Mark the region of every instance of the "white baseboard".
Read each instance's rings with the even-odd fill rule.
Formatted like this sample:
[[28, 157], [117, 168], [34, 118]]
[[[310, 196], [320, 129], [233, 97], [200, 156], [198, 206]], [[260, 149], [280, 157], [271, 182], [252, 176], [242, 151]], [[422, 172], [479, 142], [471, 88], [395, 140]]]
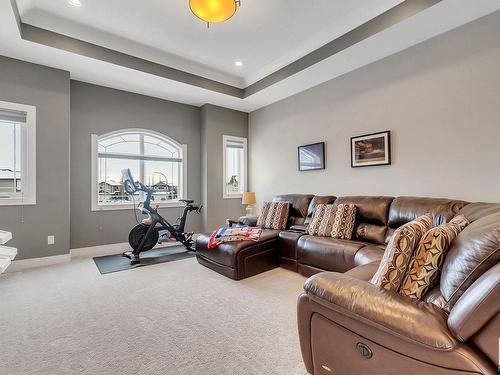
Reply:
[[[73, 249], [70, 249], [70, 253], [60, 255], [37, 258], [14, 260], [4, 273], [9, 273], [22, 271], [33, 268], [46, 266], [69, 262], [73, 259], [80, 258], [86, 258], [98, 256], [118, 254], [126, 251], [130, 251], [131, 249], [128, 243], [114, 243], [116, 244], [111, 244], [89, 247]], [[181, 244], [177, 242], [165, 242], [165, 243], [155, 246], [155, 248], [161, 248], [175, 246]]]
[[[80, 258], [118, 254], [123, 252], [132, 250], [128, 243], [114, 243], [116, 244], [111, 244], [80, 248], [74, 249], [70, 249], [70, 253], [71, 259]], [[181, 244], [177, 242], [167, 242], [155, 246], [155, 248], [161, 248], [175, 246]]]
[[25, 259], [17, 260], [13, 261], [11, 265], [7, 269], [5, 273], [9, 273], [22, 271], [33, 268], [46, 266], [58, 264], [67, 262], [71, 261], [70, 254], [63, 254], [61, 255], [52, 256], [37, 258]]

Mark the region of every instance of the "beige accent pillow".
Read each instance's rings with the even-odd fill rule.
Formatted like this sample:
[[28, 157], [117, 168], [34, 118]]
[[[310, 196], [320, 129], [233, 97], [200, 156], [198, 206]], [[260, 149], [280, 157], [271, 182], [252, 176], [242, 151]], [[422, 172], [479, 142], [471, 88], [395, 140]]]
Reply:
[[331, 237], [339, 239], [343, 239], [350, 240], [354, 229], [356, 213], [356, 206], [353, 204], [339, 204], [336, 209], [334, 222], [332, 228], [331, 233]]
[[268, 229], [273, 229], [282, 230], [286, 229], [289, 214], [290, 204], [289, 202], [264, 202], [262, 209], [257, 221], [257, 226], [259, 226]]
[[317, 205], [313, 214], [311, 222], [308, 227], [307, 231], [309, 235], [330, 236], [334, 223], [337, 206], [333, 204], [321, 204]]
[[370, 281], [371, 283], [388, 290], [398, 291], [405, 275], [411, 258], [421, 238], [432, 226], [432, 214], [426, 214], [400, 227], [396, 230], [387, 247], [377, 271]]
[[433, 228], [426, 232], [420, 241], [417, 249], [412, 258], [407, 272], [402, 283], [399, 293], [414, 299], [421, 299], [434, 284], [438, 277], [447, 251], [453, 241], [458, 235], [469, 223], [465, 216], [460, 215], [455, 217], [448, 223]]

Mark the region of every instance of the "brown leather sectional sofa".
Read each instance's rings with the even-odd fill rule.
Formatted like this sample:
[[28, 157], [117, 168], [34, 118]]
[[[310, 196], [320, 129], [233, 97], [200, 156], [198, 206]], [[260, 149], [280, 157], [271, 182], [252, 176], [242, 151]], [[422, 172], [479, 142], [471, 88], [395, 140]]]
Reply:
[[[288, 201], [292, 203], [287, 231], [265, 230], [259, 244], [248, 241], [221, 245], [216, 251], [207, 249], [208, 236], [200, 236], [197, 242], [198, 262], [220, 273], [237, 280], [268, 270], [279, 265], [307, 276], [315, 275], [307, 280], [298, 302], [298, 322], [301, 347], [306, 369], [312, 374], [482, 374], [497, 374], [499, 363], [500, 311], [500, 204], [471, 203], [448, 199], [405, 197], [341, 197], [294, 194], [278, 196], [274, 199]], [[377, 269], [386, 245], [398, 227], [430, 211], [436, 225], [447, 222], [457, 214], [464, 214], [471, 223], [454, 242], [445, 260], [439, 284], [419, 302], [392, 292], [381, 289], [368, 282]], [[358, 209], [353, 239], [348, 241], [307, 235], [304, 231], [318, 203], [354, 203]], [[248, 218], [240, 218], [244, 224], [255, 224]]]

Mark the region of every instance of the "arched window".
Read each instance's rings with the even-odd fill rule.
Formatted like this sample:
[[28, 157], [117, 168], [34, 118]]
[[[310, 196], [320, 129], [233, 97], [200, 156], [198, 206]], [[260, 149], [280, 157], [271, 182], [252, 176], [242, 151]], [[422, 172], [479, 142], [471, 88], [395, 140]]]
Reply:
[[134, 178], [152, 189], [154, 202], [163, 205], [178, 205], [178, 200], [184, 198], [186, 185], [185, 183], [184, 160], [187, 147], [166, 136], [156, 132], [140, 129], [130, 129], [92, 137], [93, 149], [93, 197], [92, 210], [113, 209], [123, 207], [130, 207], [131, 199], [124, 191], [121, 171], [126, 168], [130, 169]]

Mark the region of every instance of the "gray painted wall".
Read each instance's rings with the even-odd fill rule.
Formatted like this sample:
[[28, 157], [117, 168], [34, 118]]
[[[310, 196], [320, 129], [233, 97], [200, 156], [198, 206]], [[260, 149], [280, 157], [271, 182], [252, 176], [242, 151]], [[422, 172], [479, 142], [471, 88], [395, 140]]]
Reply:
[[232, 218], [236, 218], [244, 214], [244, 207], [241, 203], [241, 198], [224, 199], [222, 187], [223, 175], [222, 165], [223, 161], [222, 136], [227, 135], [242, 137], [248, 137], [248, 114], [243, 112], [228, 109], [212, 105], [204, 105], [201, 109], [202, 157], [202, 198], [204, 206], [202, 213], [202, 225], [203, 231], [211, 231], [226, 224], [226, 219]]
[[[446, 196], [476, 201], [500, 201], [500, 146], [500, 12], [494, 14], [331, 81], [252, 113], [249, 118], [250, 183], [260, 203], [280, 193], [303, 193], [338, 194]], [[350, 137], [384, 130], [392, 130], [393, 166], [350, 169]], [[318, 141], [326, 141], [326, 171], [297, 172], [297, 146]]]
[[[22, 259], [63, 254], [68, 253], [70, 237], [69, 214], [69, 151], [70, 129], [70, 78], [67, 72], [4, 57], [0, 56], [0, 100], [37, 106], [37, 204], [33, 206], [0, 206], [0, 228], [13, 232], [14, 239], [7, 245], [18, 247], [18, 259]], [[55, 245], [47, 245], [47, 235], [55, 235]]]
[[[77, 248], [107, 244], [126, 242], [129, 230], [136, 223], [133, 210], [125, 210], [92, 212], [90, 187], [91, 175], [91, 134], [101, 134], [127, 128], [142, 128], [154, 130], [169, 136], [179, 142], [187, 145], [188, 174], [187, 178], [188, 190], [188, 197], [198, 202], [201, 200], [201, 172], [200, 129], [201, 113], [200, 108], [75, 81], [71, 81], [71, 248]], [[200, 230], [201, 217], [193, 213], [188, 220], [187, 229], [196, 232]], [[180, 208], [164, 208], [160, 210], [168, 220], [175, 220], [180, 214]]]

